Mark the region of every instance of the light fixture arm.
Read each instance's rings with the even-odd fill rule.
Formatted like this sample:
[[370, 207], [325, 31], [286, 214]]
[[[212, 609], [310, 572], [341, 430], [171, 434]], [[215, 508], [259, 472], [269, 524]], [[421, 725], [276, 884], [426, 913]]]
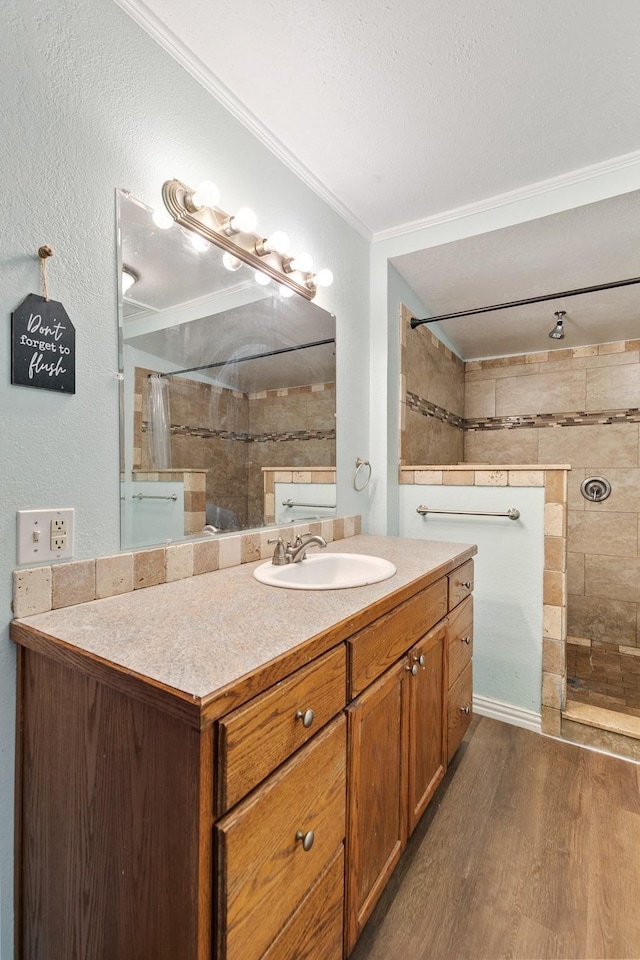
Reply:
[[252, 233], [236, 233], [229, 235], [226, 230], [232, 216], [216, 207], [205, 207], [197, 208], [192, 201], [193, 190], [178, 180], [165, 181], [162, 188], [162, 195], [165, 206], [171, 216], [177, 223], [226, 251], [255, 269], [264, 273], [277, 282], [287, 286], [310, 301], [315, 296], [316, 288], [313, 282], [313, 273], [287, 272], [284, 268], [284, 257], [274, 252], [266, 254], [257, 252], [263, 250], [264, 236]]

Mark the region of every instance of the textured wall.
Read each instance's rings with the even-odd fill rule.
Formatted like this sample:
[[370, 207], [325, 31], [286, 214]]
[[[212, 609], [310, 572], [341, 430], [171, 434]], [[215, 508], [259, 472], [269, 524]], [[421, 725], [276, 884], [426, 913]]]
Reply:
[[[465, 460], [474, 463], [568, 463], [573, 467], [569, 475], [568, 556], [568, 636], [631, 646], [639, 646], [640, 608], [640, 413], [640, 341], [625, 342], [467, 364], [465, 417], [469, 428], [465, 433]], [[602, 475], [612, 483], [612, 496], [600, 503], [587, 502], [580, 494], [580, 483], [590, 475]]]
[[[6, 187], [0, 213], [4, 339], [3, 374], [0, 380], [1, 491], [0, 540], [3, 545], [0, 576], [0, 957], [12, 957], [13, 789], [15, 686], [15, 651], [9, 639], [11, 572], [14, 566], [15, 511], [22, 508], [69, 506], [76, 507], [76, 558], [104, 555], [119, 549], [118, 382], [113, 378], [117, 369], [115, 187], [126, 188], [148, 204], [157, 205], [162, 182], [173, 175], [193, 184], [209, 176], [217, 179], [230, 210], [244, 203], [253, 206], [266, 230], [285, 227], [299, 249], [307, 249], [333, 269], [337, 282], [317, 300], [337, 316], [337, 379], [348, 377], [341, 400], [348, 406], [357, 396], [362, 416], [342, 419], [337, 458], [344, 465], [368, 451], [368, 244], [219, 105], [110, 0], [5, 0], [2, 7], [3, 29], [0, 37], [3, 127], [2, 170]], [[77, 394], [65, 396], [10, 385], [8, 365], [9, 313], [30, 292], [39, 291], [38, 247], [46, 241], [56, 252], [49, 266], [50, 296], [63, 302], [77, 329]], [[359, 512], [367, 507], [353, 492], [345, 471], [341, 512]]]

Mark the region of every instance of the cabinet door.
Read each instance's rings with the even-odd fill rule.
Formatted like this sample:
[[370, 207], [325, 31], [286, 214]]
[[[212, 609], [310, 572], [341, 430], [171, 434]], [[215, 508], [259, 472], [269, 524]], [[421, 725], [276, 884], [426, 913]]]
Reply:
[[347, 708], [348, 752], [348, 782], [350, 786], [347, 821], [346, 932], [346, 953], [350, 952], [398, 860], [406, 843], [406, 776], [407, 760], [404, 699], [408, 660], [402, 659]]
[[449, 691], [448, 704], [448, 762], [450, 762], [462, 739], [472, 719], [473, 699], [472, 664], [470, 660], [467, 665]]
[[409, 724], [408, 831], [412, 833], [443, 776], [446, 768], [446, 724], [444, 679], [446, 624], [443, 622], [427, 634], [409, 653], [410, 670], [407, 676]]
[[[217, 926], [218, 960], [259, 960], [287, 924], [313, 885], [317, 882], [341, 847], [345, 836], [346, 754], [345, 721], [341, 715], [302, 748], [260, 787], [215, 825], [218, 873], [217, 894], [218, 907]], [[290, 931], [285, 940], [292, 949], [291, 939], [295, 932]]]

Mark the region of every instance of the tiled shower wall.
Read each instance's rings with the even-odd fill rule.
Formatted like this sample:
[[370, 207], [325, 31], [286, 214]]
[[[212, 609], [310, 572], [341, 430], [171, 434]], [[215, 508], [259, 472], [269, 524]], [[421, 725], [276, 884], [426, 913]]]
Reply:
[[400, 424], [400, 465], [458, 463], [463, 459], [464, 373], [464, 363], [423, 325], [414, 330], [410, 328], [411, 313], [402, 305], [401, 314], [401, 401]]
[[[499, 464], [569, 463], [568, 584], [568, 637], [632, 647], [640, 647], [640, 340], [467, 363], [465, 372], [464, 455], [465, 462]], [[582, 481], [593, 474], [610, 480], [612, 491], [610, 497], [601, 503], [588, 502], [579, 494]]]
[[[335, 466], [335, 383], [329, 383], [269, 391], [249, 395], [182, 377], [170, 377], [171, 448], [173, 469], [206, 469], [206, 500], [236, 512], [243, 527], [262, 525], [264, 512], [262, 466], [295, 465]], [[147, 431], [149, 413], [148, 370], [136, 368], [136, 411], [134, 425], [134, 468], [149, 470]]]

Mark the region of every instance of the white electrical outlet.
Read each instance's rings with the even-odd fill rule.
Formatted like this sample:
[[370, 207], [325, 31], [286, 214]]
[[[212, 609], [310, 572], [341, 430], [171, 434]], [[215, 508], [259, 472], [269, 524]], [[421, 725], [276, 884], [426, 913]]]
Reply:
[[74, 518], [75, 512], [73, 508], [51, 510], [23, 510], [17, 512], [17, 565], [40, 563], [73, 558], [74, 536]]

